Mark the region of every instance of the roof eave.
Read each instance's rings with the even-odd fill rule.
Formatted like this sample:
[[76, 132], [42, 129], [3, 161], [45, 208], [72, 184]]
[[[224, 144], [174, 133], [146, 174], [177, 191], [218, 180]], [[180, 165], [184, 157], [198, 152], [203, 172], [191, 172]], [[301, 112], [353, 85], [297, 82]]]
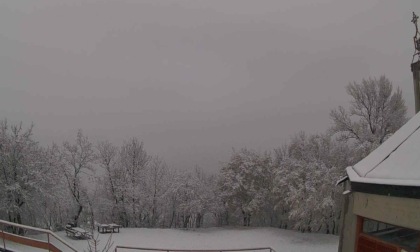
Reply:
[[377, 178], [363, 177], [359, 176], [352, 166], [350, 166], [346, 168], [346, 169], [350, 182], [359, 183], [375, 184], [382, 185], [408, 186], [419, 187], [420, 187], [420, 180], [415, 180], [397, 179]]

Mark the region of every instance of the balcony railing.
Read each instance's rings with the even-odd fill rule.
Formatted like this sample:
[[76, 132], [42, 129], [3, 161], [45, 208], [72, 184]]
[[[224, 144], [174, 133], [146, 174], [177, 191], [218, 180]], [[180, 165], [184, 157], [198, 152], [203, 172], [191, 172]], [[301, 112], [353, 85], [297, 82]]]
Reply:
[[[2, 248], [6, 251], [7, 247], [6, 246], [6, 240], [24, 245], [31, 247], [42, 249], [53, 252], [63, 252], [52, 243], [52, 238], [54, 238], [61, 244], [70, 251], [77, 252], [77, 250], [53, 232], [49, 230], [18, 224], [11, 222], [0, 220], [0, 224], [1, 228], [0, 235], [2, 242], [0, 248]], [[10, 227], [19, 230], [19, 229], [28, 230], [34, 231], [43, 234], [47, 235], [47, 241], [38, 239], [31, 238], [20, 235], [15, 234], [5, 231], [5, 227]]]

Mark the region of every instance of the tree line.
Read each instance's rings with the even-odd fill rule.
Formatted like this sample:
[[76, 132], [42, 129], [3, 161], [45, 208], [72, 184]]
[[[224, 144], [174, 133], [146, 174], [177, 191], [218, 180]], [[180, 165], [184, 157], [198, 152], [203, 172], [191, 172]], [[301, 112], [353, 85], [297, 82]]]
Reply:
[[367, 155], [384, 141], [406, 122], [406, 107], [400, 89], [393, 90], [392, 83], [382, 75], [379, 79], [371, 78], [349, 84], [346, 90], [352, 100], [348, 109], [340, 107], [331, 111], [332, 126], [323, 133], [311, 134], [300, 132], [290, 138], [288, 142], [269, 152], [260, 153], [246, 148], [234, 151], [217, 174], [207, 174], [198, 167], [191, 171], [171, 170], [161, 157], [150, 155], [141, 140], [134, 137], [117, 146], [107, 141], [93, 142], [79, 129], [74, 140], [43, 147], [33, 139], [33, 124], [25, 129], [22, 124], [9, 124], [6, 120], [0, 121], [0, 217], [13, 222], [59, 230], [69, 221], [81, 225], [91, 225], [95, 222], [106, 223], [118, 223], [126, 227], [194, 228], [210, 226], [239, 225], [250, 226], [268, 226], [298, 230], [304, 232], [320, 232], [337, 234], [341, 212], [342, 188], [335, 185], [336, 181], [345, 174], [345, 168], [355, 163]]

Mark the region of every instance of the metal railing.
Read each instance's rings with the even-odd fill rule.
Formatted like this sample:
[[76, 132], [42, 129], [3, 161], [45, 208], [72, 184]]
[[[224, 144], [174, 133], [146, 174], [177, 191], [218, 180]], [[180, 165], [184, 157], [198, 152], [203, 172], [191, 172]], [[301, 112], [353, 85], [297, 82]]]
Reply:
[[172, 252], [227, 252], [248, 251], [255, 251], [266, 250], [270, 252], [276, 252], [275, 250], [270, 247], [249, 248], [235, 249], [212, 249], [208, 250], [192, 249], [171, 249], [151, 248], [133, 247], [127, 246], [116, 246], [114, 252], [118, 252], [118, 249], [134, 250], [147, 251], [151, 251]]
[[[1, 244], [6, 252], [6, 240], [18, 243], [29, 246], [43, 249], [54, 252], [62, 252], [55, 245], [51, 243], [51, 238], [53, 237], [66, 247], [72, 251], [77, 252], [77, 250], [52, 231], [48, 230], [24, 225], [6, 221], [0, 219], [0, 223], [2, 227], [0, 235], [2, 238], [2, 244]], [[26, 237], [7, 232], [5, 232], [4, 228], [5, 226], [14, 227], [19, 229], [23, 229], [40, 232], [47, 235], [47, 241], [40, 240]]]

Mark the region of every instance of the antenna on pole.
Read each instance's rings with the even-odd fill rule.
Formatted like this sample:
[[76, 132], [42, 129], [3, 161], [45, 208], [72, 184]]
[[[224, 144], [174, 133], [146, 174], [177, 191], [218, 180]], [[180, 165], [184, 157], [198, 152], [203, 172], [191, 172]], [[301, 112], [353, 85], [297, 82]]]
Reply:
[[416, 55], [418, 58], [419, 61], [420, 59], [420, 33], [418, 27], [418, 23], [419, 16], [417, 16], [413, 11], [413, 16], [411, 21], [415, 26], [416, 29], [415, 34], [413, 38], [414, 43], [415, 51], [413, 55], [412, 64], [414, 61]]
[[[418, 21], [419, 17], [413, 12], [413, 17], [411, 22], [414, 23], [416, 30], [414, 37], [413, 36], [415, 50], [414, 52], [412, 61], [411, 66], [411, 70], [413, 74], [414, 93], [415, 101], [415, 113], [416, 113], [420, 112], [420, 35], [418, 27]], [[417, 60], [418, 61], [414, 62], [416, 56], [417, 56]]]

